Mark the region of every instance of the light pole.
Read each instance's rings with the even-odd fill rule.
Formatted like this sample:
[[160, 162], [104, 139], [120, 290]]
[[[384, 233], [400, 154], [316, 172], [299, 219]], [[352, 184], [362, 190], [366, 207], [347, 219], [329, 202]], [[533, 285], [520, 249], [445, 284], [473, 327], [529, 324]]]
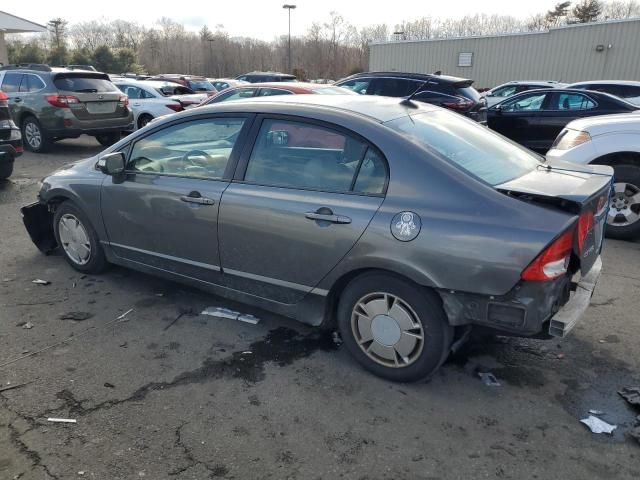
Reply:
[[292, 73], [291, 54], [291, 10], [296, 8], [296, 4], [284, 4], [282, 8], [288, 10], [288, 73]]

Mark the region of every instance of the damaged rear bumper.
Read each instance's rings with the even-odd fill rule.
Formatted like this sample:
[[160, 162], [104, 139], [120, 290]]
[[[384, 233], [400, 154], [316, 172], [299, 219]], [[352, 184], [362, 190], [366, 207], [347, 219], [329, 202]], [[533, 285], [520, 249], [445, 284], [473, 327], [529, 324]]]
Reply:
[[548, 282], [538, 282], [522, 281], [507, 294], [500, 296], [490, 296], [450, 291], [439, 291], [443, 305], [452, 326], [475, 325], [489, 328], [499, 333], [519, 336], [564, 337], [576, 325], [588, 307], [602, 268], [602, 260], [598, 257], [588, 273], [577, 281], [564, 277]]
[[49, 211], [48, 206], [39, 202], [35, 202], [21, 208], [24, 225], [30, 237], [33, 242], [41, 252], [48, 254], [57, 247], [57, 243], [53, 229], [53, 213]]
[[596, 285], [601, 273], [602, 267], [602, 262], [600, 257], [598, 257], [588, 273], [578, 281], [575, 290], [571, 294], [569, 301], [552, 317], [549, 326], [549, 334], [553, 336], [562, 337], [566, 336], [578, 322], [588, 307]]

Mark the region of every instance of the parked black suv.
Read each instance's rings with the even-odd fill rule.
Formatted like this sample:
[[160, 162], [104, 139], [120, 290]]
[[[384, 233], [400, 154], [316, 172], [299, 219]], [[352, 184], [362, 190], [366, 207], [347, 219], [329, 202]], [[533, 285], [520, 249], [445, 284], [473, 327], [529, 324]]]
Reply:
[[411, 99], [436, 105], [453, 110], [486, 125], [487, 105], [486, 101], [472, 86], [473, 80], [437, 74], [428, 74], [393, 72], [366, 72], [353, 75], [336, 82], [335, 85], [347, 88], [361, 94], [395, 97], [406, 97], [415, 94]]
[[133, 128], [133, 116], [128, 104], [128, 98], [111, 82], [106, 74], [97, 72], [52, 68], [46, 65], [36, 64], [10, 65], [0, 67], [0, 89], [9, 96], [9, 106], [13, 120], [21, 129], [25, 147], [34, 152], [42, 152], [55, 140], [66, 138], [76, 138], [83, 134], [94, 136], [105, 147], [121, 139], [121, 132]]
[[236, 79], [252, 83], [273, 82], [288, 82], [297, 81], [297, 79], [294, 75], [277, 72], [263, 72], [255, 71], [249, 73], [237, 76]]
[[0, 180], [4, 180], [12, 175], [15, 158], [21, 155], [23, 151], [20, 131], [11, 118], [8, 103], [8, 96], [0, 90]]

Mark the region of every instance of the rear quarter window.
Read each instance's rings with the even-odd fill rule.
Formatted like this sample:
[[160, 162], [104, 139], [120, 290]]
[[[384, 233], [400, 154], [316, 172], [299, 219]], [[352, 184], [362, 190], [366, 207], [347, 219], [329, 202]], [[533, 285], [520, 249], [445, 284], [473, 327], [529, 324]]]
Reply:
[[54, 80], [54, 84], [58, 90], [71, 92], [84, 93], [114, 92], [118, 90], [116, 86], [107, 79], [97, 76], [60, 75], [57, 75]]

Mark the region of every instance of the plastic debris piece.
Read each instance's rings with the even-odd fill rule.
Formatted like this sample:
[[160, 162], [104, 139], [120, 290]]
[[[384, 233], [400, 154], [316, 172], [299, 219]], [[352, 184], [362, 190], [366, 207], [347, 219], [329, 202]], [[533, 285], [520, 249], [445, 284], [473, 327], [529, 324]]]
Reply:
[[632, 387], [625, 387], [618, 392], [620, 396], [624, 398], [630, 405], [640, 406], [640, 386], [636, 386]]
[[334, 331], [332, 334], [332, 339], [335, 345], [339, 346], [342, 345], [343, 341], [338, 331]]
[[500, 387], [501, 385], [500, 383], [495, 376], [495, 375], [489, 372], [478, 372], [478, 374], [483, 382], [486, 386], [495, 387]]
[[60, 315], [58, 319], [62, 320], [83, 321], [93, 317], [93, 314], [89, 312], [75, 311], [71, 311], [73, 312], [68, 312]]
[[122, 320], [130, 313], [135, 309], [132, 308], [130, 309], [124, 313], [117, 317], [116, 316], [116, 320]]
[[85, 475], [85, 471], [78, 471], [78, 473], [77, 471], [78, 475], [82, 476]]
[[242, 354], [244, 355], [251, 354], [254, 352], [250, 351], [243, 351]]
[[591, 409], [588, 413], [592, 415], [598, 415], [596, 416], [603, 415], [604, 415], [605, 412], [598, 410]]
[[51, 282], [47, 280], [38, 279], [34, 279], [32, 282], [33, 284], [42, 285], [49, 285]]
[[55, 423], [77, 423], [77, 420], [75, 419], [59, 418], [47, 418], [47, 421]]
[[600, 434], [601, 433], [611, 434], [617, 427], [617, 425], [612, 425], [592, 415], [585, 419], [581, 419], [580, 422], [588, 426], [592, 433]]
[[27, 322], [21, 327], [24, 329], [31, 329], [35, 326], [30, 322]]
[[27, 382], [25, 383], [12, 385], [8, 385], [3, 387], [0, 387], [0, 392], [3, 392], [11, 390], [20, 388], [29, 384], [31, 382]]
[[239, 321], [255, 325], [259, 323], [260, 319], [254, 316], [249, 314], [245, 314], [225, 308], [221, 307], [208, 307], [200, 313], [203, 315], [207, 315], [219, 318], [222, 318]]
[[108, 388], [112, 388], [112, 389], [116, 387], [112, 384], [108, 382], [105, 382], [104, 385], [104, 387]]

